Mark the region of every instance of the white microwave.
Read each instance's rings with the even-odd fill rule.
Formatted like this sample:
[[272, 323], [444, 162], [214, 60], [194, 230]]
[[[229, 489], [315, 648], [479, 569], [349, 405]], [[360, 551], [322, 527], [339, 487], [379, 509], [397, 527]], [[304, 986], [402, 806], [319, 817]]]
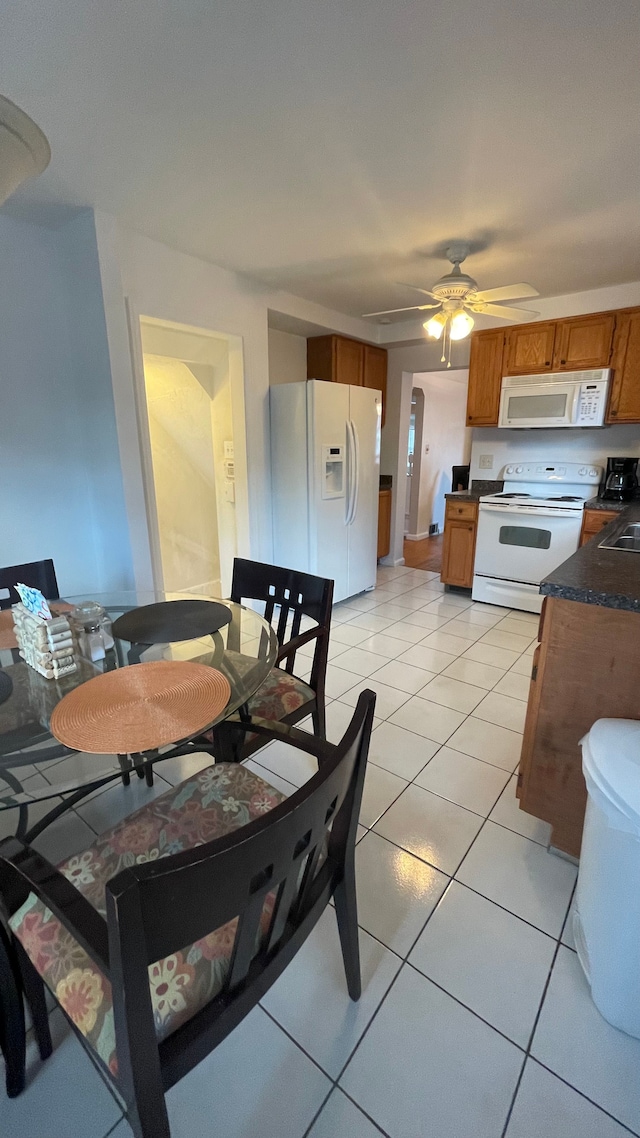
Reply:
[[610, 374], [610, 368], [596, 370], [523, 376], [507, 376], [502, 378], [499, 418], [499, 427], [505, 428], [598, 427], [604, 424]]

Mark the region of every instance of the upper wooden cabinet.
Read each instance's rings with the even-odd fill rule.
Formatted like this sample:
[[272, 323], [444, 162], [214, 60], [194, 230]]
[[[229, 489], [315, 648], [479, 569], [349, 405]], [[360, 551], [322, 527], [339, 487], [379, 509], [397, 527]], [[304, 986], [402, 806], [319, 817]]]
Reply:
[[387, 373], [387, 350], [374, 345], [364, 344], [364, 359], [363, 378], [364, 386], [382, 392], [382, 409], [381, 426], [385, 425], [386, 397]]
[[605, 367], [609, 365], [616, 318], [613, 312], [584, 316], [558, 321], [556, 327], [553, 362], [553, 371], [570, 371]]
[[502, 375], [530, 375], [611, 367], [612, 377], [606, 423], [640, 423], [640, 307], [615, 311], [475, 332], [471, 336], [467, 414], [467, 424], [471, 426], [498, 426], [501, 381]]
[[506, 329], [506, 339], [503, 375], [525, 375], [553, 370], [554, 344], [556, 336], [556, 322], [536, 322], [536, 323], [510, 327]]
[[618, 312], [612, 358], [613, 376], [609, 405], [606, 419], [607, 423], [630, 422], [635, 423], [640, 422], [640, 308]]
[[467, 404], [467, 424], [471, 426], [484, 426], [497, 425], [498, 419], [505, 333], [503, 328], [478, 331], [472, 336], [470, 350], [469, 378]]
[[363, 386], [382, 391], [382, 426], [385, 421], [386, 388], [387, 376], [387, 349], [338, 335], [326, 335], [307, 339], [307, 378], [312, 378], [351, 385]]

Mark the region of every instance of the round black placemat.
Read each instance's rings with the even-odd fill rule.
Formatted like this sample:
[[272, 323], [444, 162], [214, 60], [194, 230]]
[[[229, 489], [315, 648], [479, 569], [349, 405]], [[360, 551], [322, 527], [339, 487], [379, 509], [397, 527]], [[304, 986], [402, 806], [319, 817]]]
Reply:
[[212, 634], [232, 620], [232, 611], [223, 604], [209, 601], [181, 599], [172, 601], [160, 602], [137, 608], [118, 617], [113, 624], [113, 635], [134, 644], [150, 644], [189, 640]]
[[6, 701], [11, 695], [13, 688], [13, 684], [11, 678], [4, 672], [0, 670], [0, 704]]

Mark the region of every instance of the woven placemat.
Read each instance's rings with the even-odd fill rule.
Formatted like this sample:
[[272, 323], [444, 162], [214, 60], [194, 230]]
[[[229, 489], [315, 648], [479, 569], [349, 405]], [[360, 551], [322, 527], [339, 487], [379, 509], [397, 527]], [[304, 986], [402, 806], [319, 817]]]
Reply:
[[150, 750], [196, 735], [208, 727], [226, 706], [230, 696], [230, 683], [219, 670], [187, 661], [156, 661], [121, 668], [95, 677], [71, 691], [57, 705], [51, 717], [50, 729], [55, 738], [73, 749], [93, 753], [128, 754]]

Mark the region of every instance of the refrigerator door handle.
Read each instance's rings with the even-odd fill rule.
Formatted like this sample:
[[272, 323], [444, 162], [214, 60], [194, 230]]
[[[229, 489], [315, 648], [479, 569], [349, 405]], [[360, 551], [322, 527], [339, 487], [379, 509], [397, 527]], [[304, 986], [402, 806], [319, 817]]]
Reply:
[[353, 440], [354, 460], [354, 481], [353, 502], [349, 524], [353, 523], [357, 515], [360, 483], [360, 450], [358, 432], [354, 421], [351, 419], [351, 428]]

